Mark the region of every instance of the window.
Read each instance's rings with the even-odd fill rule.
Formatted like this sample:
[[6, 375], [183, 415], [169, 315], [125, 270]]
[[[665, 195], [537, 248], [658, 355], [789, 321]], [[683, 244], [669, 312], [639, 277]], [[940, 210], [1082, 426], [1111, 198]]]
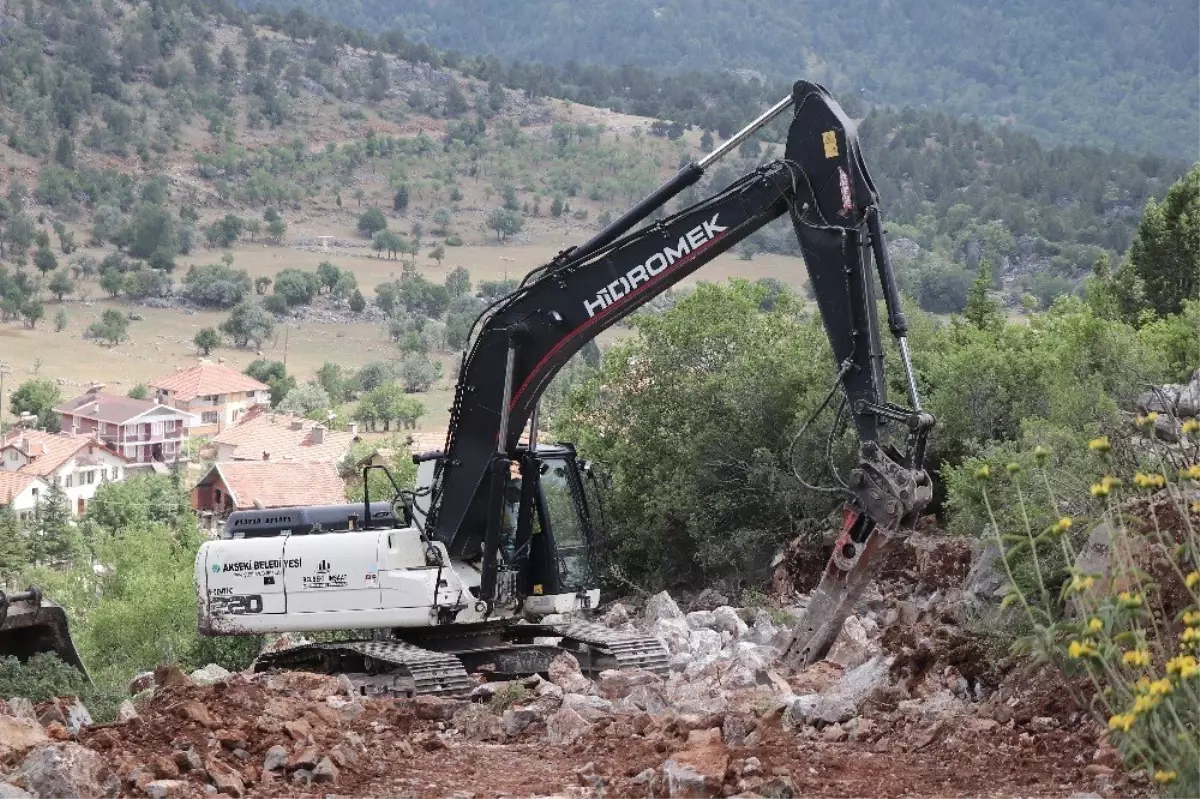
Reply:
[[164, 432], [164, 422], [153, 422], [152, 425], [152, 437], [161, 437]]
[[89, 486], [94, 483], [95, 474], [95, 470], [90, 470], [86, 472], [86, 482]]
[[119, 467], [112, 467], [112, 480], [116, 481], [120, 479], [119, 476]]
[[73, 486], [73, 477], [72, 473], [65, 476], [65, 487], [69, 488]]
[[8, 460], [14, 461], [18, 460], [19, 455], [16, 449], [8, 449]]
[[61, 486], [61, 480], [62, 480], [61, 476], [57, 475], [56, 474], [53, 478], [53, 484], [56, 486]]
[[246, 398], [249, 399], [254, 399], [255, 397], [255, 393], [257, 392], [251, 391], [247, 391], [246, 394]]
[[36, 501], [39, 495], [39, 488], [35, 487], [31, 489], [31, 494], [34, 500]]
[[100, 434], [108, 434], [108, 423], [103, 421], [99, 423], [99, 430]]
[[219, 412], [215, 411], [206, 411], [202, 413], [202, 422], [206, 424], [216, 424], [219, 420]]

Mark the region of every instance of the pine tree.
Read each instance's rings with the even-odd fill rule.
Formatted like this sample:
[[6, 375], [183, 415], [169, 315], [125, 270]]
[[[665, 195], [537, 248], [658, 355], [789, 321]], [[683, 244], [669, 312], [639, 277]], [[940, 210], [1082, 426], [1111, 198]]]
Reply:
[[28, 534], [10, 505], [0, 506], [0, 588], [13, 587], [6, 582], [15, 578], [31, 564], [30, 544]]
[[71, 560], [79, 550], [79, 535], [72, 518], [68, 497], [59, 485], [51, 485], [39, 504], [37, 511], [36, 527], [33, 538], [34, 559], [41, 564], [52, 564]]
[[999, 303], [990, 296], [990, 291], [992, 287], [992, 273], [990, 264], [985, 260], [981, 260], [978, 275], [969, 291], [963, 315], [970, 323], [981, 329], [993, 329], [1001, 326], [1004, 320]]

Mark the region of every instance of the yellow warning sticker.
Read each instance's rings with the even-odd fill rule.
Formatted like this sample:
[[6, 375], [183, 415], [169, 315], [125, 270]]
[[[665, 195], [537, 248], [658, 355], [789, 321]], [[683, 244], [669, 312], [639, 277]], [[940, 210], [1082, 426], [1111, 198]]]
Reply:
[[533, 587], [533, 595], [542, 595], [544, 590], [542, 584], [535, 584]]
[[822, 139], [824, 150], [824, 154], [826, 158], [836, 158], [839, 154], [835, 130], [830, 130], [822, 133]]

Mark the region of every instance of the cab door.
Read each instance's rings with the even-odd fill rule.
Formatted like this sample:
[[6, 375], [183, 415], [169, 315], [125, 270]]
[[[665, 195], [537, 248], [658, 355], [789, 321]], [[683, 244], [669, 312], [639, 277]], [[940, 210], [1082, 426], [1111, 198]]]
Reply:
[[288, 566], [285, 579], [288, 613], [298, 613], [365, 610], [382, 608], [379, 580], [379, 531], [366, 530], [288, 536], [284, 554]]

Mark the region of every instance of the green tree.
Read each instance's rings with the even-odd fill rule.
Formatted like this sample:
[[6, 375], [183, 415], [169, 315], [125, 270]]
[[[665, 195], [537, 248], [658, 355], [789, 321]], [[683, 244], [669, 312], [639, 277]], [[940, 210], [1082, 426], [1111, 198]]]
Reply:
[[45, 308], [43, 303], [39, 300], [33, 299], [28, 299], [22, 307], [21, 312], [25, 325], [33, 330], [38, 322], [45, 317]]
[[248, 347], [253, 341], [255, 348], [271, 337], [274, 329], [274, 321], [271, 315], [260, 306], [249, 301], [244, 301], [232, 310], [230, 315], [219, 327], [220, 332], [228, 334], [238, 347]]
[[68, 272], [64, 269], [56, 272], [49, 282], [48, 287], [49, 291], [54, 294], [59, 302], [62, 302], [64, 296], [73, 292], [75, 287]]
[[100, 318], [91, 324], [85, 335], [107, 343], [111, 346], [115, 346], [127, 338], [129, 321], [125, 314], [116, 309], [107, 309], [102, 313]]
[[[385, 464], [398, 485], [403, 487], [414, 485], [416, 477], [416, 468], [408, 454], [409, 450], [408, 439], [399, 433], [387, 437], [361, 441], [354, 444], [339, 465], [339, 471], [346, 482], [346, 499], [352, 502], [361, 502], [364, 497], [363, 472], [355, 467], [361, 460], [376, 452], [391, 452], [391, 457]], [[367, 472], [371, 498], [390, 499], [395, 492], [386, 476], [378, 469]]]
[[446, 250], [444, 244], [439, 244], [430, 251], [429, 256], [436, 261], [437, 261], [439, 266], [440, 266], [446, 254]]
[[125, 286], [125, 275], [120, 271], [116, 269], [109, 269], [101, 272], [99, 283], [102, 289], [108, 293], [113, 299], [117, 298]]
[[326, 291], [331, 292], [341, 276], [342, 272], [338, 267], [327, 261], [323, 261], [318, 265], [316, 273], [317, 277], [320, 284]]
[[327, 361], [317, 370], [315, 377], [316, 381], [325, 392], [332, 402], [339, 403], [348, 399], [349, 384], [341, 365], [336, 363]]
[[277, 218], [267, 222], [266, 233], [268, 237], [272, 242], [277, 244], [282, 243], [287, 231], [287, 226], [285, 221], [281, 218]]
[[180, 250], [174, 217], [165, 207], [145, 205], [140, 207], [129, 222], [128, 230], [123, 232], [121, 238], [126, 250], [135, 258], [147, 260], [153, 268], [168, 271], [173, 270], [175, 265], [174, 259]]
[[350, 310], [355, 313], [362, 313], [365, 309], [367, 304], [364, 296], [361, 291], [356, 288], [350, 298], [349, 303]]
[[452, 300], [461, 296], [469, 294], [471, 289], [471, 280], [469, 271], [463, 267], [459, 266], [450, 271], [446, 276], [444, 284]]
[[266, 276], [260, 276], [254, 279], [254, 286], [256, 294], [260, 295], [264, 295], [273, 282], [271, 278]]
[[215, 247], [227, 248], [232, 246], [241, 236], [245, 230], [245, 220], [235, 214], [227, 214], [222, 218], [212, 223], [205, 230], [205, 237], [210, 247]]
[[9, 218], [5, 230], [4, 238], [9, 248], [9, 258], [19, 265], [26, 265], [28, 258], [28, 251], [35, 241], [36, 235], [36, 225], [26, 214], [18, 213]]
[[429, 358], [427, 354], [419, 352], [413, 352], [405, 355], [401, 358], [398, 369], [398, 376], [401, 386], [406, 393], [424, 392], [430, 390], [432, 386], [442, 375], [442, 364]]
[[6, 497], [6, 504], [0, 505], [0, 590], [23, 590], [23, 587], [18, 588], [16, 584], [17, 577], [29, 566], [32, 560], [32, 552], [28, 534]]
[[52, 483], [38, 503], [35, 528], [30, 538], [33, 548], [34, 560], [42, 565], [69, 564], [81, 551], [82, 543], [73, 520], [68, 497], [59, 485]]
[[962, 314], [965, 319], [979, 329], [994, 329], [1003, 324], [1004, 319], [999, 304], [990, 295], [993, 281], [991, 267], [986, 261], [981, 261], [978, 274], [968, 294], [966, 304]]
[[280, 411], [300, 416], [309, 417], [319, 413], [323, 419], [323, 412], [331, 408], [331, 397], [320, 384], [309, 383], [297, 386], [289, 390], [277, 406]]
[[51, 432], [59, 432], [60, 417], [52, 409], [62, 401], [61, 391], [53, 381], [41, 379], [32, 379], [21, 384], [10, 396], [8, 406], [12, 415], [19, 418], [23, 412], [37, 416], [39, 426]]
[[1172, 186], [1161, 204], [1149, 200], [1129, 253], [1129, 259], [1142, 284], [1147, 305], [1161, 316], [1180, 312], [1184, 300], [1196, 298], [1200, 282], [1200, 174], [1199, 163], [1192, 167], [1184, 177]]
[[57, 268], [57, 260], [52, 250], [49, 247], [43, 246], [37, 249], [34, 256], [34, 266], [44, 275]]
[[396, 189], [393, 199], [393, 209], [397, 212], [402, 214], [407, 208], [409, 201], [409, 191], [407, 185], [402, 185]]
[[139, 383], [130, 389], [126, 395], [128, 398], [140, 400], [150, 400], [150, 390], [145, 384]]
[[375, 387], [362, 396], [356, 409], [354, 419], [374, 431], [381, 426], [384, 432], [391, 430], [393, 424], [399, 429], [413, 429], [424, 411], [424, 406], [418, 401], [407, 396], [404, 390], [393, 381]]
[[376, 232], [387, 229], [387, 220], [382, 211], [376, 207], [370, 207], [358, 217], [357, 227], [358, 231], [368, 238], [372, 237]]
[[317, 274], [305, 272], [297, 269], [285, 269], [276, 274], [273, 293], [280, 296], [292, 307], [310, 304], [318, 290], [321, 282]]
[[68, 133], [64, 131], [59, 137], [56, 143], [54, 155], [55, 162], [64, 167], [70, 169], [74, 167], [75, 157], [75, 153], [73, 141]]
[[55, 332], [61, 332], [67, 328], [69, 321], [68, 316], [65, 309], [60, 308], [55, 315], [54, 324]]
[[272, 406], [278, 406], [289, 393], [298, 386], [294, 377], [287, 374], [286, 366], [280, 361], [274, 361], [266, 359], [256, 359], [247, 366], [245, 374], [268, 385], [270, 389]]
[[207, 356], [215, 348], [220, 346], [221, 340], [219, 332], [214, 327], [206, 327], [198, 331], [193, 340], [193, 342], [202, 355]]
[[488, 227], [496, 232], [498, 241], [504, 241], [508, 236], [513, 235], [521, 231], [523, 227], [523, 220], [520, 213], [503, 208], [496, 208], [488, 215]]

